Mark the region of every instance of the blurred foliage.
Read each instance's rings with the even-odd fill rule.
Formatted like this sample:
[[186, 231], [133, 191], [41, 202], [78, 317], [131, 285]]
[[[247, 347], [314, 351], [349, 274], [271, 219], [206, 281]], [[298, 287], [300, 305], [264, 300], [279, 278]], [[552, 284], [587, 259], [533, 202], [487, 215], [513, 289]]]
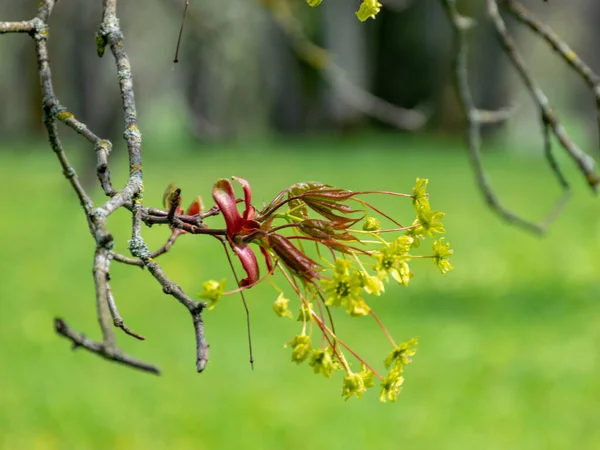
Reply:
[[[139, 268], [114, 266], [112, 288], [127, 324], [148, 337], [143, 343], [118, 334], [125, 351], [160, 365], [165, 375], [156, 378], [108, 363], [86, 352], [71, 352], [65, 342], [52, 332], [52, 317], [62, 316], [74, 327], [98, 338], [91, 273], [93, 247], [80, 206], [46, 146], [15, 145], [0, 152], [0, 174], [5, 190], [0, 235], [3, 256], [0, 260], [0, 449], [112, 448], [116, 449], [365, 448], [460, 449], [597, 449], [600, 445], [597, 406], [600, 395], [600, 307], [598, 297], [600, 262], [600, 210], [583, 186], [576, 186], [576, 197], [546, 237], [538, 238], [510, 228], [486, 208], [475, 189], [467, 160], [456, 150], [463, 144], [427, 138], [407, 139], [382, 135], [356, 135], [352, 138], [319, 137], [302, 140], [204, 146], [196, 157], [185, 151], [189, 144], [172, 138], [167, 147], [146, 139], [145, 202], [159, 206], [164, 185], [176, 180], [188, 199], [198, 193], [208, 199], [215, 178], [239, 175], [251, 181], [257, 204], [298, 180], [313, 179], [352, 189], [398, 189], [412, 185], [416, 176], [430, 178], [430, 194], [447, 214], [445, 224], [456, 251], [452, 261], [456, 269], [442, 278], [432, 270], [421, 270], [411, 282], [412, 289], [392, 288], [372, 305], [398, 339], [419, 336], [420, 345], [398, 403], [381, 406], [374, 395], [359, 402], [345, 402], [324, 377], [314, 377], [311, 367], [288, 364], [289, 350], [282, 347], [290, 331], [271, 309], [276, 296], [267, 286], [249, 290], [256, 364], [252, 372], [247, 361], [245, 317], [241, 301], [230, 296], [205, 317], [212, 358], [204, 374], [195, 374], [192, 328], [187, 313]], [[541, 217], [559, 192], [549, 171], [533, 160], [492, 153], [486, 161], [492, 181], [509, 205], [530, 216]], [[167, 272], [189, 292], [200, 291], [202, 280], [217, 278], [228, 269], [219, 242], [186, 235], [161, 259]], [[374, 322], [341, 317], [338, 327], [365, 356], [383, 340]], [[111, 219], [118, 250], [126, 253], [130, 221], [125, 211]], [[161, 245], [170, 232], [156, 226], [144, 233], [153, 246]], [[126, 160], [115, 160], [113, 174], [117, 186], [127, 177]], [[382, 208], [399, 204], [382, 198]]]

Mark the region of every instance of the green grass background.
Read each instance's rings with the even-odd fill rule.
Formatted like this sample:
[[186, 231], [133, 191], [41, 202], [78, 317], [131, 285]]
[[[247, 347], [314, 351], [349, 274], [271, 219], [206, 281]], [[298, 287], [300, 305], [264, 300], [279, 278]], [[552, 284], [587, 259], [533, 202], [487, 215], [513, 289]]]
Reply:
[[[600, 215], [598, 204], [571, 170], [575, 197], [544, 239], [509, 226], [489, 211], [476, 189], [465, 153], [445, 141], [368, 136], [363, 138], [318, 138], [302, 141], [205, 147], [193, 156], [176, 144], [145, 145], [146, 203], [158, 205], [165, 185], [177, 181], [188, 200], [198, 193], [210, 200], [210, 188], [217, 177], [240, 175], [252, 183], [256, 203], [267, 201], [281, 189], [299, 180], [317, 180], [354, 190], [381, 189], [410, 192], [416, 177], [429, 177], [432, 206], [447, 213], [447, 238], [455, 250], [454, 271], [443, 277], [427, 259], [413, 264], [416, 275], [408, 288], [392, 287], [372, 304], [398, 341], [418, 336], [421, 342], [413, 364], [407, 368], [404, 390], [395, 404], [379, 404], [377, 392], [370, 392], [361, 400], [342, 401], [340, 375], [331, 380], [313, 374], [308, 366], [295, 366], [283, 344], [298, 331], [298, 323], [276, 318], [270, 307], [277, 293], [266, 285], [249, 291], [256, 364], [253, 372], [248, 365], [244, 309], [237, 297], [226, 297], [215, 311], [205, 313], [206, 332], [211, 345], [211, 360], [204, 374], [194, 372], [194, 343], [189, 315], [141, 269], [113, 265], [112, 285], [122, 315], [130, 327], [146, 336], [144, 343], [117, 333], [118, 342], [129, 354], [160, 365], [164, 374], [159, 378], [106, 362], [84, 351], [70, 351], [68, 343], [54, 334], [51, 321], [55, 315], [92, 338], [98, 338], [91, 271], [94, 245], [75, 197], [50, 151], [42, 145], [20, 145], [0, 153], [0, 177], [3, 190], [0, 238], [0, 448], [5, 449], [365, 449], [600, 449], [600, 280]], [[504, 202], [530, 218], [542, 218], [560, 192], [550, 173], [538, 156], [528, 158], [493, 152], [485, 157], [489, 173]], [[159, 259], [168, 274], [190, 293], [198, 292], [203, 281], [229, 273], [219, 244], [201, 237], [183, 236], [171, 253]], [[371, 320], [340, 318], [337, 330], [377, 365], [388, 350], [385, 339]], [[119, 251], [126, 252], [130, 220], [127, 213], [117, 213], [109, 223]], [[412, 215], [408, 200], [390, 197], [377, 203], [409, 221]], [[145, 229], [147, 240], [156, 248], [169, 234], [165, 228]], [[115, 151], [115, 185], [124, 183], [127, 163]], [[91, 150], [76, 140], [68, 148], [75, 153]]]

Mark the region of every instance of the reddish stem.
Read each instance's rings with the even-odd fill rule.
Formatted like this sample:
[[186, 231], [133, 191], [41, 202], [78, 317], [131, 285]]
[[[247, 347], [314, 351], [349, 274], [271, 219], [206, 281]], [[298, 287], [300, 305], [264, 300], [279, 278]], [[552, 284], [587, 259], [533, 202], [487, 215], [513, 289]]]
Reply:
[[376, 371], [365, 361], [355, 352], [346, 344], [335, 335], [320, 319], [317, 315], [313, 312], [312, 316], [323, 331], [325, 331], [328, 333], [347, 350], [362, 364], [381, 380], [384, 378]]
[[370, 315], [374, 318], [379, 325], [380, 327], [386, 335], [388, 339], [394, 348], [398, 347], [397, 346], [391, 335], [387, 329], [383, 324], [382, 322], [374, 312], [371, 308], [370, 313]]

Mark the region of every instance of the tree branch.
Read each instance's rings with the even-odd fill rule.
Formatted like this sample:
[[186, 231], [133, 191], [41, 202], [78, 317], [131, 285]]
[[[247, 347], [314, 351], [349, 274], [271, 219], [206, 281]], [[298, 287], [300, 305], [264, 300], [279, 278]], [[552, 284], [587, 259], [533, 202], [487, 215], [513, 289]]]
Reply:
[[502, 17], [499, 13], [496, 0], [487, 0], [488, 12], [491, 19], [500, 42], [529, 92], [535, 104], [539, 111], [545, 126], [549, 127], [551, 131], [558, 140], [562, 147], [567, 153], [577, 164], [580, 170], [584, 175], [589, 186], [595, 191], [600, 180], [595, 173], [595, 163], [593, 159], [585, 153], [571, 140], [556, 113], [551, 107], [548, 99], [531, 74], [517, 49], [514, 41], [507, 31], [506, 26]]
[[[141, 233], [142, 215], [146, 217], [159, 210], [143, 207], [142, 137], [138, 127], [131, 66], [123, 45], [123, 35], [119, 26], [116, 0], [104, 0], [102, 21], [97, 37], [98, 53], [101, 57], [108, 45], [115, 59], [125, 125], [124, 138], [127, 144], [129, 164], [129, 178], [125, 186], [117, 191], [111, 183], [108, 159], [112, 145], [109, 141], [102, 139], [76, 118], [59, 101], [54, 92], [47, 45], [49, 34], [48, 21], [57, 0], [42, 0], [36, 17], [30, 21], [18, 22], [0, 22], [0, 33], [28, 33], [34, 38], [42, 93], [44, 118], [50, 144], [58, 159], [64, 174], [69, 181], [85, 212], [89, 228], [96, 244], [94, 256], [93, 275], [96, 294], [97, 317], [103, 336], [102, 343], [95, 342], [72, 330], [60, 319], [55, 320], [55, 331], [73, 342], [75, 347], [82, 347], [107, 359], [157, 374], [159, 370], [155, 366], [138, 361], [122, 353], [116, 346], [113, 325], [136, 339], [145, 339], [127, 327], [119, 313], [110, 285], [110, 263], [112, 259], [130, 264], [146, 267], [167, 293], [174, 297], [187, 308], [193, 320], [197, 347], [196, 358], [197, 371], [203, 371], [208, 360], [208, 345], [205, 340], [202, 317], [203, 303], [195, 302], [184, 293], [182, 289], [169, 279], [153, 258], [169, 250], [181, 232], [176, 229], [162, 247], [153, 253], [148, 252]], [[59, 120], [94, 146], [97, 157], [97, 173], [100, 185], [109, 199], [103, 204], [95, 208], [91, 197], [87, 194], [67, 157], [59, 135], [57, 124]], [[114, 239], [107, 227], [107, 218], [122, 206], [132, 211], [132, 234], [130, 249], [134, 258], [129, 258], [113, 252]], [[204, 228], [200, 217], [190, 218], [174, 219], [192, 230]]]
[[[560, 212], [570, 198], [569, 185], [552, 152], [551, 145], [551, 133], [556, 136], [564, 150], [575, 160], [590, 186], [595, 190], [598, 182], [593, 159], [579, 149], [575, 143], [569, 138], [564, 128], [551, 108], [547, 98], [531, 76], [516, 49], [514, 42], [508, 33], [502, 18], [498, 12], [496, 0], [487, 0], [488, 13], [501, 44], [521, 77], [540, 113], [540, 120], [544, 144], [544, 154], [564, 193], [556, 202], [555, 206], [539, 224], [523, 218], [501, 204], [486, 175], [481, 156], [481, 127], [486, 124], [507, 120], [509, 111], [505, 109], [491, 112], [478, 109], [473, 99], [469, 85], [467, 66], [468, 55], [467, 32], [476, 24], [473, 20], [463, 16], [457, 11], [456, 0], [441, 0], [454, 32], [454, 55], [453, 66], [454, 84], [458, 99], [467, 121], [466, 138], [470, 157], [478, 185], [488, 204], [496, 213], [509, 222], [539, 234], [544, 233]], [[516, 3], [512, 0], [505, 0], [510, 3]]]
[[31, 33], [35, 27], [32, 21], [22, 21], [20, 22], [0, 22], [0, 34], [9, 33]]
[[73, 350], [82, 347], [108, 360], [123, 364], [136, 369], [160, 375], [160, 371], [158, 367], [143, 362], [130, 357], [117, 351], [116, 353], [107, 353], [103, 344], [87, 339], [84, 335], [73, 330], [60, 318], [55, 318], [55, 331], [60, 335], [70, 340], [73, 344]]
[[580, 58], [574, 50], [555, 33], [553, 29], [536, 19], [531, 12], [526, 9], [521, 3], [515, 0], [503, 0], [504, 4], [511, 15], [520, 22], [529, 27], [531, 31], [544, 40], [588, 85], [593, 92], [596, 99], [597, 119], [598, 132], [600, 137], [600, 76]]

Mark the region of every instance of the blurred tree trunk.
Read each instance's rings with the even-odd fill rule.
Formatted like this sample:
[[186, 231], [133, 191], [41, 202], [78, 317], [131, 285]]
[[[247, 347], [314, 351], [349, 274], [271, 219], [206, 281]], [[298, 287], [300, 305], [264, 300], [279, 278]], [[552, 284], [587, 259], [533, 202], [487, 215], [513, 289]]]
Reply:
[[[5, 70], [0, 70], [0, 99], [2, 99], [2, 108], [0, 108], [0, 137], [5, 139], [25, 135], [31, 138], [37, 136], [41, 137], [45, 134], [42, 121], [41, 98], [37, 65], [33, 49], [33, 42], [29, 41], [18, 35], [4, 35], [0, 47], [0, 67]], [[17, 1], [19, 2], [0, 2], [0, 16], [6, 20], [21, 20], [25, 17], [32, 17], [36, 14], [37, 2]]]
[[303, 101], [302, 71], [300, 62], [286, 35], [270, 16], [268, 17], [265, 31], [263, 59], [265, 68], [264, 75], [265, 88], [270, 106], [269, 119], [272, 127], [277, 131], [284, 134], [293, 134], [305, 131], [306, 124]]
[[437, 104], [441, 95], [440, 88], [445, 75], [444, 69], [450, 47], [450, 29], [446, 22], [445, 15], [437, 0], [418, 0], [406, 9], [399, 12], [383, 9], [373, 24], [379, 26], [376, 31], [378, 47], [376, 53], [375, 94], [397, 105], [408, 108], [412, 108], [428, 104], [432, 106]]
[[190, 20], [187, 27], [196, 29], [186, 32], [187, 37], [183, 44], [188, 61], [182, 60], [181, 64], [184, 68], [184, 99], [193, 117], [191, 123], [194, 135], [200, 139], [224, 139], [266, 130], [267, 107], [261, 88], [262, 77], [261, 58], [261, 51], [259, 39], [261, 29], [264, 25], [264, 19], [256, 5], [250, 4], [244, 0], [222, 0], [217, 4], [207, 2], [190, 5]]
[[[361, 89], [369, 90], [369, 64], [367, 50], [365, 30], [371, 24], [359, 22], [356, 18], [355, 13], [357, 5], [346, 0], [328, 0], [322, 4], [324, 15], [324, 25], [323, 30], [325, 47], [329, 51], [337, 65], [343, 70], [349, 81]], [[337, 93], [335, 88], [328, 85], [325, 89], [326, 118], [328, 123], [332, 124], [337, 128], [351, 128], [360, 124], [365, 119], [362, 113], [348, 105]]]
[[218, 140], [226, 130], [222, 130], [219, 126], [214, 124], [218, 119], [214, 104], [219, 101], [218, 94], [218, 87], [211, 82], [211, 77], [215, 78], [211, 68], [212, 67], [209, 56], [201, 41], [196, 36], [184, 40], [182, 54], [183, 78], [182, 93], [190, 113], [189, 126], [191, 134], [199, 141], [209, 141]]
[[[451, 67], [453, 46], [453, 35], [446, 16], [438, 0], [419, 0], [400, 12], [384, 8], [378, 16], [379, 27], [376, 32], [377, 52], [375, 82], [377, 95], [397, 105], [408, 108], [418, 108], [434, 113], [429, 126], [450, 132], [462, 132], [464, 128], [464, 118], [453, 88]], [[499, 48], [493, 32], [486, 22], [484, 2], [472, 0], [460, 3], [459, 7], [462, 13], [475, 19], [478, 24], [469, 34], [469, 65], [470, 82], [477, 105], [483, 108], [495, 108], [505, 106], [506, 88], [504, 72], [506, 61], [498, 57]]]

